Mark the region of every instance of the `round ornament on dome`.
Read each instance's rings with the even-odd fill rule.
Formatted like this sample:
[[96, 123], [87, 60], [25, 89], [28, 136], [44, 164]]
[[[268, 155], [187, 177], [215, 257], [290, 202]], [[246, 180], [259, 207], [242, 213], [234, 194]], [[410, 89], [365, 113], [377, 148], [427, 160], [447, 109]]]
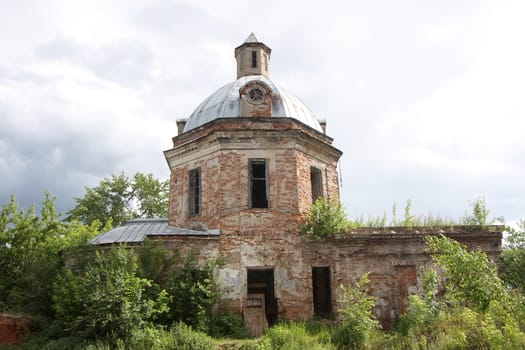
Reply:
[[250, 88], [247, 93], [248, 101], [253, 104], [259, 104], [263, 102], [265, 97], [265, 91], [259, 87], [258, 86]]

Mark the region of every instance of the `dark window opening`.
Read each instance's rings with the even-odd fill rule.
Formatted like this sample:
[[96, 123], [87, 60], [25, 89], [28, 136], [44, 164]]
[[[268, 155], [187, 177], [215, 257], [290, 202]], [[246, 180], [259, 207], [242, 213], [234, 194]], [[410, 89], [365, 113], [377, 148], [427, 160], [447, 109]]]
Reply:
[[319, 198], [323, 197], [322, 188], [322, 175], [321, 170], [311, 166], [310, 173], [312, 201], [313, 202]]
[[314, 315], [320, 317], [330, 317], [332, 310], [331, 296], [330, 279], [330, 267], [313, 267], [312, 270], [313, 303], [314, 305]]
[[257, 68], [257, 52], [255, 51], [250, 52], [252, 53], [252, 68]]
[[189, 171], [189, 216], [192, 217], [199, 214], [201, 209], [201, 173], [200, 168], [196, 168]]
[[277, 302], [275, 298], [274, 281], [274, 269], [248, 269], [247, 274], [247, 291], [248, 295], [255, 294], [264, 294], [265, 306], [266, 310], [265, 311], [267, 321], [270, 326], [276, 323], [278, 318], [278, 311]]
[[266, 160], [250, 160], [250, 200], [250, 208], [269, 208], [268, 197], [267, 165]]

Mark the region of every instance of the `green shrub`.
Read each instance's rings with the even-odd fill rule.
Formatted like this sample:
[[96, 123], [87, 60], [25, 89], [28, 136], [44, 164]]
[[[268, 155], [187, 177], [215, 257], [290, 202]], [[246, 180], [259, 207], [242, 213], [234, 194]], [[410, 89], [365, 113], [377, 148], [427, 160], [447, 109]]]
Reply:
[[26, 339], [22, 345], [15, 345], [0, 347], [3, 350], [82, 350], [86, 347], [88, 343], [84, 339], [77, 337], [68, 337], [57, 339], [52, 339], [48, 338], [45, 334], [35, 334]]
[[249, 338], [250, 334], [248, 330], [245, 325], [241, 315], [232, 313], [229, 309], [225, 311], [220, 313], [209, 321], [208, 330], [209, 335], [215, 338], [228, 337], [228, 338], [241, 339]]
[[171, 331], [173, 335], [170, 339], [167, 349], [180, 350], [209, 350], [217, 348], [213, 345], [213, 340], [209, 336], [204, 333], [193, 330], [191, 327], [181, 322], [180, 322], [175, 325]]
[[437, 273], [434, 269], [430, 269], [423, 275], [423, 292], [419, 295], [415, 294], [408, 297], [408, 309], [406, 313], [401, 316], [396, 328], [397, 331], [404, 335], [414, 334], [415, 333], [424, 331], [430, 327], [435, 320], [439, 317], [440, 312], [446, 308], [443, 302], [437, 298], [439, 278]]
[[198, 265], [194, 254], [190, 254], [170, 275], [167, 280], [165, 287], [171, 298], [169, 305], [170, 312], [165, 315], [165, 321], [169, 324], [181, 321], [199, 331], [206, 331], [208, 326], [208, 316], [213, 305], [220, 301], [220, 289], [217, 280], [214, 275], [214, 271], [219, 262], [218, 260], [211, 260], [203, 267]]
[[314, 238], [325, 238], [334, 236], [336, 234], [346, 232], [351, 226], [350, 222], [347, 217], [344, 207], [337, 198], [329, 201], [321, 197], [316, 200], [311, 206], [310, 211], [301, 228], [301, 230]]
[[457, 242], [443, 236], [427, 238], [433, 258], [442, 271], [441, 281], [446, 287], [442, 296], [437, 292], [439, 283], [435, 273], [425, 274], [425, 289], [423, 295], [414, 295], [409, 298], [409, 306], [407, 314], [403, 315], [397, 329], [388, 347], [395, 349], [525, 349], [525, 310], [525, 301], [522, 295], [506, 289], [498, 278], [493, 264], [480, 251], [469, 252]]
[[98, 225], [85, 226], [76, 222], [66, 223], [62, 221], [61, 214], [57, 213], [55, 207], [55, 199], [46, 193], [40, 212], [36, 214], [34, 206], [27, 210], [21, 209], [13, 196], [8, 204], [2, 205], [0, 211], [0, 311], [19, 312], [53, 317], [52, 300], [52, 287], [54, 278], [59, 271], [62, 261], [59, 253], [69, 247], [82, 244], [97, 233]]
[[308, 332], [305, 324], [301, 323], [282, 323], [272, 327], [268, 331], [256, 348], [258, 350], [325, 350], [336, 349], [334, 345], [329, 342], [323, 342], [317, 337]]
[[166, 290], [171, 299], [167, 306], [171, 309], [156, 321], [166, 326], [181, 321], [200, 331], [206, 331], [208, 326], [208, 320], [212, 306], [220, 301], [220, 287], [214, 273], [216, 268], [221, 264], [220, 259], [208, 260], [204, 266], [198, 264], [196, 250], [184, 257], [176, 251], [172, 252], [159, 245], [146, 240], [142, 248], [138, 249], [140, 265], [139, 276], [152, 281], [151, 286], [146, 289], [146, 294], [154, 298], [161, 290]]
[[428, 251], [432, 254], [433, 261], [445, 270], [445, 281], [446, 295], [450, 303], [457, 303], [480, 310], [486, 310], [492, 300], [508, 301], [508, 294], [506, 289], [502, 282], [497, 275], [496, 265], [488, 259], [485, 253], [481, 251], [468, 252], [465, 246], [454, 240], [441, 235], [440, 237], [432, 236], [427, 237], [425, 241], [429, 247]]
[[125, 339], [131, 337], [133, 333], [159, 314], [167, 311], [166, 303], [167, 299], [165, 293], [161, 293], [155, 301], [144, 296], [144, 290], [150, 285], [150, 281], [137, 277], [137, 265], [134, 253], [123, 248], [113, 248], [106, 251], [97, 251], [93, 261], [89, 263], [82, 273], [74, 273], [71, 268], [66, 268], [63, 275], [59, 276], [55, 282], [53, 299], [57, 317], [54, 327], [62, 332], [57, 335], [79, 336], [88, 339]]
[[375, 305], [375, 298], [369, 295], [367, 286], [370, 282], [368, 278], [368, 274], [364, 274], [355, 285], [347, 289], [342, 286], [343, 294], [341, 301], [342, 306], [339, 311], [342, 317], [342, 321], [334, 331], [332, 339], [339, 349], [352, 349], [361, 347], [371, 336], [375, 330], [379, 329], [379, 324], [373, 314], [373, 309]]

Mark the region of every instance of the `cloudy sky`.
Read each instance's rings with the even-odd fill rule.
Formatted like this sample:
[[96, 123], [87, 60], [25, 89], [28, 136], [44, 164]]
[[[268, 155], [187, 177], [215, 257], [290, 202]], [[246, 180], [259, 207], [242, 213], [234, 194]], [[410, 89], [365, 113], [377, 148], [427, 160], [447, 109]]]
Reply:
[[344, 152], [340, 166], [342, 177], [341, 197], [350, 215], [390, 213], [394, 201], [401, 210], [408, 198], [412, 199], [414, 213], [459, 218], [469, 209], [469, 202], [483, 195], [494, 216], [504, 216], [508, 223], [525, 216], [525, 26], [523, 1], [469, 1], [363, 0], [319, 1], [223, 1], [115, 0], [85, 1], [53, 0], [4, 0], [0, 2], [0, 203], [6, 203], [13, 193], [24, 207], [41, 201], [46, 190], [56, 196], [59, 209], [65, 212], [75, 204], [73, 198], [83, 195], [85, 186], [95, 186], [102, 178], [121, 173], [150, 172], [162, 180], [170, 175], [162, 151], [171, 147], [171, 137], [176, 134], [176, 119], [188, 117], [198, 104], [217, 89], [235, 79], [236, 69], [233, 50], [253, 32], [272, 49], [271, 77], [303, 100], [319, 118], [326, 119], [335, 146]]

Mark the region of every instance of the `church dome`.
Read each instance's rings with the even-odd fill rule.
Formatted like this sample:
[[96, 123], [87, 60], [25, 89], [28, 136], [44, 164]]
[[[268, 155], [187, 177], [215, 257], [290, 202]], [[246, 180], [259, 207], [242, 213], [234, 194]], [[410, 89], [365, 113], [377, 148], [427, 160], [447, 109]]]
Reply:
[[311, 110], [298, 98], [284, 89], [279, 85], [263, 75], [249, 75], [241, 77], [235, 81], [222, 87], [202, 102], [191, 115], [187, 120], [183, 131], [185, 132], [217, 119], [222, 118], [229, 118], [242, 117], [241, 113], [240, 98], [240, 89], [244, 86], [251, 82], [263, 82], [271, 89], [273, 97], [272, 100], [272, 117], [293, 118], [322, 133], [321, 125]]
[[[237, 62], [237, 80], [224, 86], [215, 92], [201, 103], [185, 122], [183, 132], [189, 131], [214, 120], [222, 118], [232, 118], [252, 116], [256, 115], [260, 116], [280, 118], [292, 118], [318, 131], [323, 132], [321, 125], [313, 113], [302, 101], [270, 79], [268, 69], [271, 49], [257, 39], [253, 32], [244, 43], [235, 49], [235, 55]], [[259, 91], [261, 100], [268, 92], [267, 105], [266, 114], [258, 114], [256, 106], [252, 115], [246, 114], [246, 108], [243, 109], [242, 95], [246, 93], [246, 86], [255, 86], [264, 87], [265, 92]], [[261, 101], [251, 101], [256, 104], [264, 102]]]

